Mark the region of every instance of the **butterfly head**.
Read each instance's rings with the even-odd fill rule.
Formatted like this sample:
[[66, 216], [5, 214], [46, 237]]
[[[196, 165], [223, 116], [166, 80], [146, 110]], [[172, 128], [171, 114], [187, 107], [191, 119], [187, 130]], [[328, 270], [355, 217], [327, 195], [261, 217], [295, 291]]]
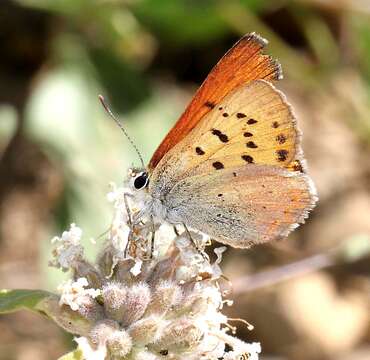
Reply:
[[147, 188], [147, 187], [149, 183], [149, 175], [147, 171], [142, 169], [131, 168], [133, 169], [129, 169], [129, 178], [128, 180], [130, 188], [135, 191], [143, 190], [143, 189]]

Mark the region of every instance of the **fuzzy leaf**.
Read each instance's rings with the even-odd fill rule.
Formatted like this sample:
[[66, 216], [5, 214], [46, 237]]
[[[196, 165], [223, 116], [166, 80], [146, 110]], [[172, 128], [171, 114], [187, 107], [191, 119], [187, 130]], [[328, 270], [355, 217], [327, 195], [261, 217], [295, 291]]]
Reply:
[[25, 290], [21, 289], [17, 290], [8, 290], [4, 289], [0, 291], [0, 313], [8, 313], [17, 311], [22, 309], [26, 309], [39, 312], [43, 310], [41, 305], [44, 299], [56, 296], [46, 291], [40, 290]]
[[77, 349], [64, 355], [57, 360], [82, 360], [83, 358], [81, 350]]

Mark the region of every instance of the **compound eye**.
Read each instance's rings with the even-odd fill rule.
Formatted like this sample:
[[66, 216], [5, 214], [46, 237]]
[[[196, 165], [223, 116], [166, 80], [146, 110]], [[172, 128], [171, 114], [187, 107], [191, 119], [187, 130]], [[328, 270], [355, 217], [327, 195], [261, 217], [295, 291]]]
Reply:
[[145, 173], [142, 173], [138, 176], [135, 178], [134, 183], [134, 188], [138, 190], [143, 188], [147, 186], [148, 182], [148, 174], [144, 172]]

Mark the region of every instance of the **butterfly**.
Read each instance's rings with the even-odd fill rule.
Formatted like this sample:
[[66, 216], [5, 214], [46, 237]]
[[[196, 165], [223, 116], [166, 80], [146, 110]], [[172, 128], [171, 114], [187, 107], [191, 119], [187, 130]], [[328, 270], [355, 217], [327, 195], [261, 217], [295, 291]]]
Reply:
[[142, 205], [136, 221], [147, 217], [172, 224], [180, 224], [207, 234], [214, 239], [237, 248], [247, 248], [251, 245], [285, 237], [305, 219], [317, 200], [316, 190], [312, 181], [306, 173], [306, 166], [301, 147], [301, 137], [292, 108], [282, 93], [274, 87], [273, 82], [283, 78], [280, 63], [262, 52], [268, 42], [254, 32], [244, 36], [226, 53], [209, 74], [182, 115], [154, 153], [147, 167], [142, 169], [132, 169], [129, 178], [129, 184], [135, 198], [140, 200]]

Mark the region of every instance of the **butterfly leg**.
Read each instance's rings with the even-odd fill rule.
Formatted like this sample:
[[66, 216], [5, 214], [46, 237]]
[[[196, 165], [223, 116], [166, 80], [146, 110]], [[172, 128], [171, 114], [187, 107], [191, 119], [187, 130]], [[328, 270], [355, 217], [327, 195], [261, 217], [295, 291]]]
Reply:
[[154, 248], [155, 242], [155, 228], [154, 219], [152, 215], [151, 217], [151, 227], [152, 225], [151, 235], [150, 252], [150, 259], [153, 259]]
[[209, 257], [205, 251], [199, 247], [198, 243], [195, 240], [191, 235], [190, 231], [189, 230], [185, 224], [183, 224], [183, 225], [188, 236], [191, 241], [191, 242], [194, 247], [199, 253], [203, 258], [205, 261], [209, 261]]
[[175, 225], [173, 227], [174, 232], [176, 236], [179, 236], [180, 234]]
[[131, 230], [129, 234], [128, 239], [124, 252], [124, 255], [125, 259], [128, 255], [128, 252], [130, 247], [131, 239], [131, 234], [133, 229], [132, 226], [132, 222], [131, 211], [127, 199], [130, 197], [132, 197], [132, 195], [128, 193], [124, 193], [123, 196], [125, 206], [128, 219], [128, 226], [130, 227], [130, 231]]
[[128, 202], [127, 198], [133, 198], [133, 195], [128, 193], [124, 193], [123, 196], [125, 206], [127, 215], [128, 217], [128, 224], [131, 229], [132, 224], [132, 220], [131, 211]]

